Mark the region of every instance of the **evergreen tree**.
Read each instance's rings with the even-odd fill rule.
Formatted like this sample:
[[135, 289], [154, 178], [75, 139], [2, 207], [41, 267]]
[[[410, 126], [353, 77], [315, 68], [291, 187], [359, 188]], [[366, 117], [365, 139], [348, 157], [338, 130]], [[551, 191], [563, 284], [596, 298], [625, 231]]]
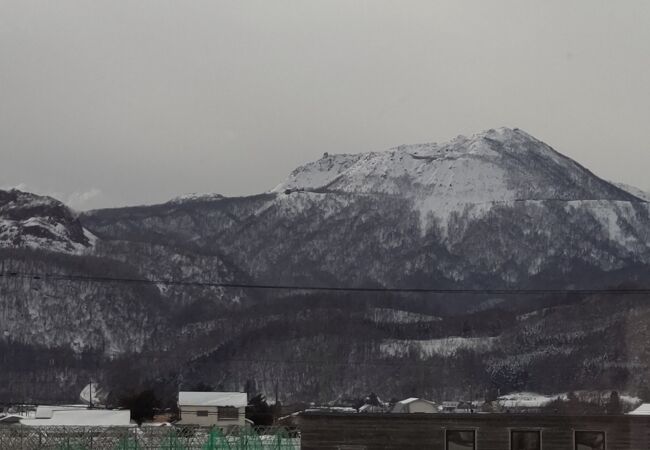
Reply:
[[273, 409], [268, 403], [265, 396], [261, 394], [258, 394], [251, 399], [248, 406], [246, 408], [246, 418], [254, 422], [255, 426], [269, 426], [273, 425], [274, 419]]
[[139, 393], [121, 398], [119, 402], [121, 407], [130, 409], [131, 419], [135, 421], [140, 425], [146, 420], [152, 420], [155, 413], [155, 409], [159, 407], [159, 402], [155, 395], [154, 390], [149, 389]]
[[606, 408], [607, 414], [622, 414], [622, 406], [619, 393], [616, 391], [612, 391], [608, 402]]

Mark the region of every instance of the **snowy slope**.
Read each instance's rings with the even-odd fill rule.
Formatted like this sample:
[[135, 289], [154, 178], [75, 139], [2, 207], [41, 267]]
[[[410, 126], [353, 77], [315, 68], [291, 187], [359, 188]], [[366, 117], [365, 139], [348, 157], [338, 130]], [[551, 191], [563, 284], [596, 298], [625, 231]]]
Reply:
[[643, 190], [631, 185], [623, 183], [615, 183], [616, 186], [645, 201], [650, 202], [650, 192]]

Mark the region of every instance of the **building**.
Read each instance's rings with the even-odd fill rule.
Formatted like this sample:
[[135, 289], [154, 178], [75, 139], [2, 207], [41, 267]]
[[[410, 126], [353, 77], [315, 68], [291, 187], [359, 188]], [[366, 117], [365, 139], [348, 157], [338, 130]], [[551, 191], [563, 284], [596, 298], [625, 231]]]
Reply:
[[397, 402], [392, 408], [391, 412], [396, 413], [437, 413], [437, 407], [435, 403], [424, 399], [418, 398], [410, 398]]
[[456, 412], [460, 405], [460, 402], [456, 401], [444, 401], [438, 408], [440, 412], [449, 413], [451, 413]]
[[38, 406], [34, 418], [25, 418], [20, 421], [21, 425], [32, 426], [79, 426], [102, 427], [125, 426], [131, 425], [130, 410], [89, 409], [85, 406]]
[[178, 408], [180, 417], [179, 424], [188, 425], [229, 427], [230, 426], [245, 426], [245, 409], [247, 405], [247, 394], [235, 392], [179, 392]]
[[372, 450], [376, 449], [413, 450], [429, 449], [434, 450], [638, 450], [650, 448], [650, 417], [630, 415], [569, 416], [540, 414], [443, 414], [338, 414], [302, 413], [292, 418], [292, 424], [300, 429], [302, 450]]
[[0, 416], [0, 426], [5, 425], [9, 425], [18, 424], [25, 418], [23, 417], [24, 416], [8, 414], [10, 415], [4, 415]]

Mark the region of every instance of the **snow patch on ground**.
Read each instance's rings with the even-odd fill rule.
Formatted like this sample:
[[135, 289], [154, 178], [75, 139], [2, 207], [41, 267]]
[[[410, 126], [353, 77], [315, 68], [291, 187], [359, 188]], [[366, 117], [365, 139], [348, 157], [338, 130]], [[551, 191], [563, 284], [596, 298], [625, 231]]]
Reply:
[[374, 308], [366, 313], [365, 317], [369, 320], [375, 323], [403, 323], [401, 324], [424, 322], [439, 321], [443, 320], [440, 317], [417, 313], [407, 311], [388, 308]]
[[546, 395], [529, 392], [516, 392], [502, 396], [497, 399], [497, 403], [504, 408], [537, 408], [542, 407], [550, 403], [559, 398], [559, 399], [566, 400], [566, 394]]
[[497, 341], [498, 337], [476, 337], [472, 338], [456, 337], [448, 337], [448, 338], [425, 340], [400, 340], [390, 339], [382, 341], [380, 345], [380, 351], [383, 355], [395, 357], [405, 356], [414, 352], [418, 353], [420, 358], [429, 358], [435, 356], [440, 356], [447, 357], [455, 355], [459, 350], [469, 350], [477, 352], [486, 352], [492, 349]]
[[178, 196], [172, 199], [167, 202], [169, 204], [190, 202], [197, 201], [207, 201], [220, 200], [226, 198], [222, 195], [213, 193], [189, 193]]
[[[568, 393], [551, 394], [547, 395], [531, 392], [515, 392], [499, 397], [496, 402], [504, 408], [516, 409], [519, 408], [541, 408], [556, 400], [568, 401]], [[603, 403], [607, 402], [611, 394], [611, 391], [577, 391], [573, 393], [582, 401]], [[620, 398], [621, 402], [630, 406], [638, 405], [642, 401], [637, 397], [621, 393]]]

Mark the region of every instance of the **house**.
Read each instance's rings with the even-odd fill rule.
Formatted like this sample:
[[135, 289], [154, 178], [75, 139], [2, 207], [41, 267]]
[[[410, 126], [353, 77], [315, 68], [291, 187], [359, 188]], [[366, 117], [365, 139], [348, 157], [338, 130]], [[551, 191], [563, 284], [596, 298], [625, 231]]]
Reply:
[[456, 412], [460, 405], [460, 402], [456, 401], [445, 401], [439, 406], [438, 410], [441, 412], [447, 413], [451, 413]]
[[245, 426], [245, 409], [247, 405], [247, 394], [236, 392], [179, 392], [178, 406], [180, 418], [177, 424], [188, 425], [230, 427], [231, 426]]
[[437, 408], [435, 403], [424, 399], [418, 398], [409, 398], [404, 400], [397, 402], [394, 406], [391, 412], [396, 413], [437, 413]]

